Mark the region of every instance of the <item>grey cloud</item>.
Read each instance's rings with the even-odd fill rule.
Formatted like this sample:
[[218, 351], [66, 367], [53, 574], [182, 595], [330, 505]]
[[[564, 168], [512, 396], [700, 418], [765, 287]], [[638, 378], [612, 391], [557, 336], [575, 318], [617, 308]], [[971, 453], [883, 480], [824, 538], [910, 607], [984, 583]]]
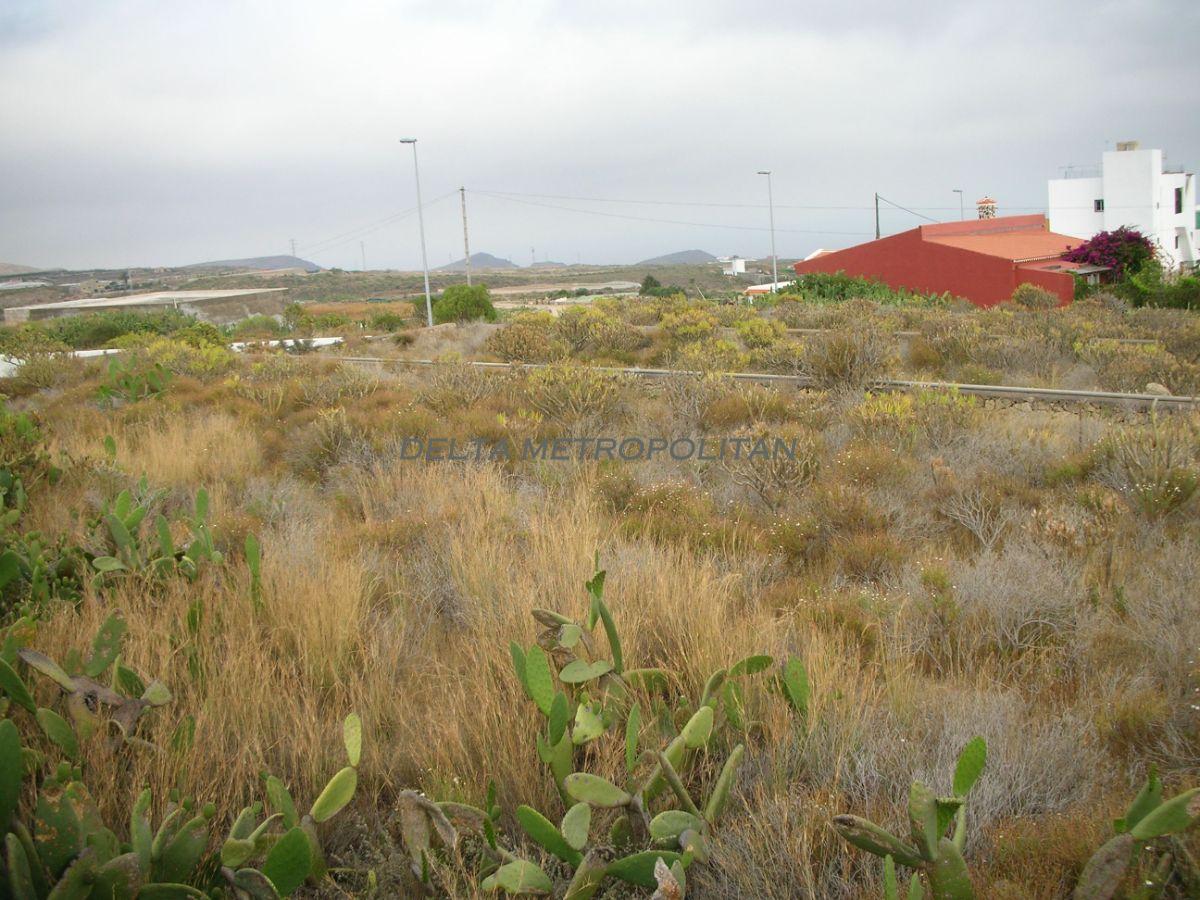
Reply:
[[[124, 1], [5, 7], [0, 62], [0, 260], [40, 264], [184, 263], [201, 258], [279, 252], [292, 236], [325, 265], [355, 265], [357, 241], [333, 247], [321, 240], [412, 206], [411, 162], [396, 138], [417, 134], [427, 200], [459, 187], [580, 197], [760, 204], [765, 197], [757, 169], [772, 167], [780, 205], [859, 206], [856, 210], [779, 210], [781, 254], [853, 243], [873, 229], [873, 191], [948, 218], [955, 186], [1015, 206], [1039, 206], [1059, 165], [1096, 162], [1107, 142], [1135, 137], [1164, 149], [1175, 164], [1200, 165], [1200, 124], [1183, 99], [1197, 69], [1191, 44], [1200, 13], [1178, 4], [1005, 3], [817, 5], [773, 2], [613, 3], [355, 3], [168, 4]], [[609, 204], [528, 198], [522, 203], [480, 195], [471, 197], [473, 246], [527, 262], [531, 246], [540, 258], [616, 261], [689, 246], [750, 255], [768, 252], [760, 209]], [[415, 223], [405, 218], [365, 237], [372, 265], [416, 266]], [[431, 207], [427, 222], [433, 260], [459, 253], [456, 208], [448, 202]], [[729, 227], [688, 226], [578, 213], [553, 206]], [[900, 230], [920, 220], [889, 209], [884, 230]]]

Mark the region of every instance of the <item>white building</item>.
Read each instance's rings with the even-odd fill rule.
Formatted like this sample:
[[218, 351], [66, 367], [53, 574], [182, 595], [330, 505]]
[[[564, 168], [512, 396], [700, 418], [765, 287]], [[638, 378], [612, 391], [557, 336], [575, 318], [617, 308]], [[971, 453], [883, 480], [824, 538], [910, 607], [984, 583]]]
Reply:
[[1086, 239], [1101, 231], [1111, 231], [1123, 226], [1138, 230], [1158, 246], [1161, 260], [1172, 267], [1196, 267], [1200, 255], [1195, 176], [1180, 170], [1164, 170], [1162, 150], [1140, 149], [1137, 142], [1117, 143], [1117, 150], [1104, 152], [1099, 175], [1049, 180], [1048, 186], [1049, 231]]
[[732, 256], [719, 258], [718, 262], [722, 264], [722, 274], [728, 276], [735, 276], [745, 274], [746, 270], [745, 265], [745, 260], [739, 256], [736, 255]]

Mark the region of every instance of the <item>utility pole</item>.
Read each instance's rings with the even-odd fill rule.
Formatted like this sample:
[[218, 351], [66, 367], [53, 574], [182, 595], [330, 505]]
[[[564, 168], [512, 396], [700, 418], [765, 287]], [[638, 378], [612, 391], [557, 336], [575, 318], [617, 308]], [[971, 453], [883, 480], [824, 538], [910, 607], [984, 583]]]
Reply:
[[362, 241], [360, 241], [360, 248], [362, 264], [362, 271], [366, 271], [365, 243]]
[[465, 200], [465, 187], [460, 186], [460, 194], [462, 213], [464, 244], [464, 248], [467, 285], [472, 286], [471, 257], [469, 246], [467, 216]]
[[875, 237], [878, 241], [881, 235], [880, 230], [879, 205], [879, 195], [876, 191], [874, 195], [875, 219]]
[[776, 293], [778, 284], [777, 261], [775, 238], [775, 230], [773, 212], [773, 198], [771, 174], [771, 170], [762, 170], [757, 173], [767, 177], [768, 191], [770, 223], [772, 265], [772, 281], [771, 292]]
[[423, 222], [423, 213], [420, 189], [419, 169], [416, 144], [417, 138], [400, 139], [401, 144], [411, 144], [413, 151], [414, 173], [416, 188], [417, 206], [420, 236], [424, 281], [424, 286], [428, 327], [433, 328], [432, 306], [425, 237]]
[[952, 189], [952, 193], [953, 192], [959, 195], [960, 215], [960, 221], [964, 220], [964, 212], [963, 189]]
[[295, 257], [296, 251], [296, 242], [294, 238], [290, 239], [291, 256]]

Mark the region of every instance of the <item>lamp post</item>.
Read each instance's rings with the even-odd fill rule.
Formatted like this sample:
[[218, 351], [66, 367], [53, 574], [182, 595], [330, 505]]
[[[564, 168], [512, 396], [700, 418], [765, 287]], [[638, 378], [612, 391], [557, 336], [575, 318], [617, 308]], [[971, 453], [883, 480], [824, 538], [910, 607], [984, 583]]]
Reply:
[[413, 152], [414, 172], [416, 187], [417, 206], [420, 236], [424, 281], [424, 286], [428, 327], [433, 327], [432, 306], [423, 218], [418, 161], [417, 157], [416, 138], [399, 139], [401, 144], [411, 144]]
[[952, 193], [953, 192], [959, 195], [960, 211], [960, 222], [964, 219], [963, 190], [961, 189], [952, 189]]
[[772, 280], [771, 293], [776, 292], [778, 283], [777, 268], [777, 260], [775, 240], [775, 230], [773, 212], [773, 197], [771, 175], [771, 170], [760, 170], [757, 174], [766, 176], [768, 185], [769, 212], [770, 220], [771, 247], [772, 261]]

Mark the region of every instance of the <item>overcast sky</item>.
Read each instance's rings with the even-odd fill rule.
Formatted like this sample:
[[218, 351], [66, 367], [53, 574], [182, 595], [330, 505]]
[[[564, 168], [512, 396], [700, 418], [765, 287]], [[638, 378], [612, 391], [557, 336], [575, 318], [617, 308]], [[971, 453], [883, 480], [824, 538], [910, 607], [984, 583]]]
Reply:
[[[985, 193], [998, 199], [1002, 212], [1043, 211], [1047, 181], [1068, 164], [1093, 165], [1115, 141], [1133, 139], [1165, 150], [1170, 164], [1200, 167], [1200, 120], [1193, 97], [1200, 82], [1200, 2], [1001, 0], [813, 4], [762, 0], [430, 2], [176, 2], [172, 0], [1, 0], [0, 5], [0, 261], [42, 266], [178, 265], [209, 259], [286, 253], [293, 237], [299, 254], [325, 266], [359, 267], [361, 239], [369, 267], [420, 267], [416, 216], [387, 219], [416, 206], [411, 153], [397, 138], [418, 136], [430, 265], [462, 257], [458, 186], [466, 185], [472, 249], [529, 261], [627, 262], [688, 247], [758, 257], [770, 253], [764, 169], [773, 169], [778, 251], [782, 257], [857, 243], [873, 233], [873, 192], [939, 220], [958, 218], [958, 187], [970, 206]], [[884, 233], [912, 228], [922, 219], [885, 207]]]

